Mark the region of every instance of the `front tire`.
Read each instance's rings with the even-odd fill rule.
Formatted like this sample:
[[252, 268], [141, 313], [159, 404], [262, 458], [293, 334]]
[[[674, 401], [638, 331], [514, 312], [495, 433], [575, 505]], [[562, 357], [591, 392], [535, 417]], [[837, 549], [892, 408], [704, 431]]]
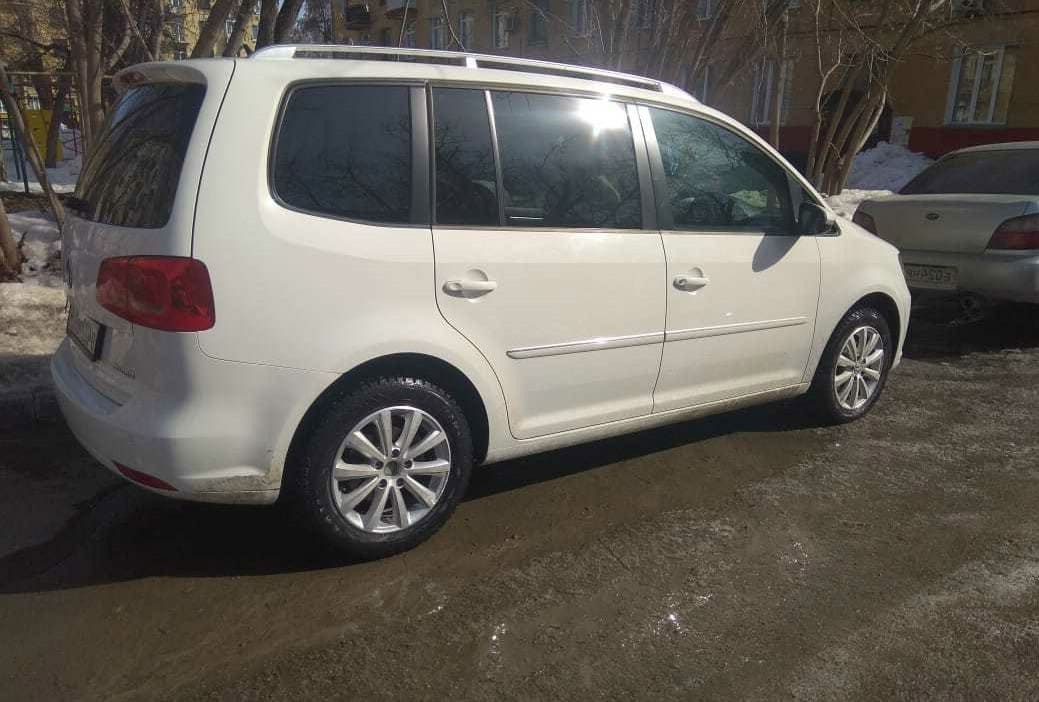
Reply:
[[379, 558], [413, 548], [437, 531], [450, 516], [466, 490], [473, 463], [472, 437], [464, 412], [447, 392], [424, 380], [405, 377], [384, 377], [362, 383], [358, 388], [337, 398], [305, 438], [301, 464], [287, 476], [298, 511], [333, 546], [350, 556], [364, 560]]
[[825, 349], [809, 391], [808, 399], [820, 420], [826, 423], [837, 424], [853, 421], [867, 414], [878, 399], [885, 385], [895, 351], [893, 339], [888, 323], [879, 311], [869, 306], [860, 306], [848, 313], [839, 323]]

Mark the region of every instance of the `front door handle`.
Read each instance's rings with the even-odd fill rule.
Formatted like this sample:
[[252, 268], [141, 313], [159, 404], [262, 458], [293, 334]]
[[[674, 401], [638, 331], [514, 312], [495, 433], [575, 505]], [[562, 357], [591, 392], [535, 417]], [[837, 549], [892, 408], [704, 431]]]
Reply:
[[683, 291], [691, 291], [699, 289], [709, 284], [710, 280], [707, 276], [678, 275], [673, 280], [673, 286], [677, 289]]
[[443, 284], [443, 290], [448, 294], [465, 296], [466, 295], [472, 296], [485, 294], [497, 289], [497, 282], [489, 280], [449, 280]]

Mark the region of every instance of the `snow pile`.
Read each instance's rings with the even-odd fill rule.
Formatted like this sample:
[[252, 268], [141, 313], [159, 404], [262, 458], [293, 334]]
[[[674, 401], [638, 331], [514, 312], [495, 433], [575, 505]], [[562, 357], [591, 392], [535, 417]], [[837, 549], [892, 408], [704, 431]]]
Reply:
[[860, 190], [881, 190], [898, 191], [921, 171], [934, 161], [922, 154], [912, 152], [901, 146], [882, 141], [873, 148], [862, 152], [855, 156], [847, 184], [848, 188]]
[[64, 337], [65, 314], [65, 298], [63, 290], [16, 283], [0, 283], [0, 395], [30, 391], [50, 384], [48, 367], [49, 359]]
[[[47, 169], [48, 177], [54, 191], [58, 193], [72, 193], [75, 189], [82, 165], [81, 159], [78, 155], [69, 159], [58, 162], [55, 168]], [[17, 178], [13, 156], [9, 151], [5, 151], [4, 156], [6, 160], [6, 175], [10, 180], [0, 181], [0, 190], [21, 192], [25, 191], [22, 179]], [[42, 193], [42, 187], [37, 181], [31, 167], [27, 161], [29, 191], [36, 193]]]
[[846, 188], [838, 195], [834, 196], [830, 196], [826, 199], [830, 206], [837, 214], [850, 219], [853, 215], [859, 204], [864, 200], [885, 195], [891, 194], [891, 190], [882, 190], [852, 189]]
[[21, 277], [24, 282], [31, 285], [60, 288], [63, 286], [60, 257], [61, 247], [61, 239], [59, 231], [52, 214], [31, 210], [8, 213], [15, 241], [19, 242], [23, 258]]
[[838, 214], [850, 218], [863, 200], [890, 194], [899, 190], [933, 161], [922, 154], [912, 152], [903, 147], [881, 141], [876, 147], [859, 153], [854, 159], [846, 188], [840, 194], [826, 198], [830, 205]]

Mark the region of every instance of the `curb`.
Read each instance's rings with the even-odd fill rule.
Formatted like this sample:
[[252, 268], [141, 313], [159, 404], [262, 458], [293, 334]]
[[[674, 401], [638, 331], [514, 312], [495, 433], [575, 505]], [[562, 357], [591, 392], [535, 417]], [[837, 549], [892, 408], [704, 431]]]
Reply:
[[29, 390], [4, 394], [0, 394], [0, 428], [22, 427], [42, 422], [53, 421], [59, 417], [60, 412], [53, 388], [47, 387], [40, 387]]

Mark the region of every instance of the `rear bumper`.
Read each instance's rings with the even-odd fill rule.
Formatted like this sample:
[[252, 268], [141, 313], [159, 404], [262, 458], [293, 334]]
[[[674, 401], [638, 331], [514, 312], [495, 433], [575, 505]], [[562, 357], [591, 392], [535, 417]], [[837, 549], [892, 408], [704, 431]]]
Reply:
[[902, 263], [909, 264], [956, 267], [958, 281], [955, 290], [945, 290], [921, 286], [917, 289], [933, 292], [958, 292], [971, 293], [994, 299], [1039, 304], [1039, 255], [1026, 255], [986, 253], [980, 254], [963, 254], [908, 250], [901, 253]]
[[59, 406], [73, 434], [92, 456], [122, 478], [116, 463], [157, 478], [175, 488], [171, 490], [141, 486], [163, 496], [204, 502], [264, 504], [275, 502], [279, 494], [284, 456], [288, 442], [302, 414], [329, 381], [327, 375], [265, 366], [204, 360], [210, 369], [194, 367], [195, 384], [176, 396], [164, 396], [142, 389], [122, 405], [96, 391], [74, 366], [72, 354], [80, 353], [66, 338], [50, 362]]

